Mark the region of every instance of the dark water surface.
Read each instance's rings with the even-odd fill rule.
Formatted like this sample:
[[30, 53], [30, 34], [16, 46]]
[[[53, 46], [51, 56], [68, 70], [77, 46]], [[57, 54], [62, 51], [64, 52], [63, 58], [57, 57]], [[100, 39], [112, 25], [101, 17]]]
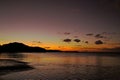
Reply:
[[4, 75], [0, 75], [0, 80], [120, 80], [120, 55], [115, 54], [107, 55], [108, 53], [101, 55], [97, 54], [87, 53], [15, 53], [17, 54], [13, 53], [6, 54], [4, 53], [5, 54], [0, 54], [0, 59], [12, 59], [21, 61], [25, 62], [29, 62], [27, 63], [35, 69], [25, 71], [21, 71], [12, 73], [12, 72]]

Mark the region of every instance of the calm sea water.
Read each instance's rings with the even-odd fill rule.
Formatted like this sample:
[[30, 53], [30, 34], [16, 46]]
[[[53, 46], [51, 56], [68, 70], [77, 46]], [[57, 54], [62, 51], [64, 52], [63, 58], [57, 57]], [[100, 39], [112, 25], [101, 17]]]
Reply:
[[5, 75], [1, 75], [0, 78], [0, 80], [120, 80], [120, 55], [114, 54], [116, 55], [109, 55], [105, 54], [103, 55], [88, 53], [17, 53], [12, 54], [12, 53], [7, 54], [3, 53], [5, 54], [0, 54], [0, 59], [12, 59], [21, 61], [25, 62], [29, 62], [27, 63], [35, 69], [29, 70], [16, 72], [12, 72]]

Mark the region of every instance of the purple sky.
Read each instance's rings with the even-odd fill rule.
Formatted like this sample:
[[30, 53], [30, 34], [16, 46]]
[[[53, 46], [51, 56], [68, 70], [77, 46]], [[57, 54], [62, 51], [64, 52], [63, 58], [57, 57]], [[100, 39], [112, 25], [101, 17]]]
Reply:
[[[120, 27], [120, 1], [118, 0], [0, 0], [0, 42], [1, 44], [9, 42], [17, 41], [24, 42], [30, 42], [34, 44], [35, 41], [39, 41], [44, 44], [41, 44], [43, 45], [37, 44], [37, 45], [41, 46], [48, 47], [47, 45], [53, 44], [59, 47], [62, 46], [66, 47], [64, 46], [70, 47], [75, 49], [77, 44], [82, 46], [77, 46], [77, 49], [84, 48], [89, 49], [90, 48], [94, 49], [93, 48], [97, 46], [98, 48], [101, 47], [104, 49], [107, 48], [116, 48], [120, 47], [120, 31], [119, 33]], [[75, 37], [81, 40], [80, 44], [73, 42]], [[96, 41], [100, 40], [105, 43], [99, 45], [95, 44], [95, 40]], [[64, 42], [64, 39], [68, 39], [68, 38], [72, 40], [70, 43]], [[85, 43], [87, 41], [91, 44], [87, 44], [87, 47], [87, 48]], [[94, 34], [90, 36], [86, 36], [86, 34]], [[70, 33], [68, 34], [63, 34], [65, 33]], [[110, 45], [111, 45], [110, 47], [106, 47]], [[98, 35], [98, 37], [94, 36]], [[113, 45], [110, 44], [115, 44]]]

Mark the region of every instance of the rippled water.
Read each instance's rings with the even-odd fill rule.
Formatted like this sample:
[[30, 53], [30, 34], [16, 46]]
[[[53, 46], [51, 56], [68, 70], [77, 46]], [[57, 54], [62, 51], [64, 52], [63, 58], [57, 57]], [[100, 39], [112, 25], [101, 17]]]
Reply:
[[7, 54], [3, 53], [5, 54], [0, 54], [0, 59], [13, 59], [21, 61], [28, 62], [30, 66], [34, 67], [34, 69], [26, 71], [16, 72], [0, 76], [0, 80], [120, 80], [120, 55], [114, 54], [116, 55], [110, 55], [106, 54], [100, 55], [96, 53], [97, 54], [87, 53], [15, 53], [17, 54], [13, 53], [13, 54], [11, 53]]

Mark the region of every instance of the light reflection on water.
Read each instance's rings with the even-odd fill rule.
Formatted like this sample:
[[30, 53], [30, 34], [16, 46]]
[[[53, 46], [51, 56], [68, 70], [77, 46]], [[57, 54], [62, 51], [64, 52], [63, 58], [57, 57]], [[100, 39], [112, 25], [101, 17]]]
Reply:
[[[35, 69], [29, 71], [19, 72], [19, 75], [18, 73], [8, 74], [1, 77], [4, 80], [40, 80], [75, 80], [90, 80], [88, 79], [95, 80], [119, 80], [120, 78], [119, 76], [120, 72], [120, 56], [114, 55], [115, 56], [104, 55], [100, 55], [100, 56], [96, 54], [92, 55], [82, 53], [78, 54], [80, 53], [23, 53], [11, 54], [11, 52], [8, 56], [8, 54], [0, 54], [0, 58], [8, 58], [22, 61], [27, 62], [29, 62], [29, 65], [33, 66]], [[22, 76], [24, 77], [21, 77]]]

